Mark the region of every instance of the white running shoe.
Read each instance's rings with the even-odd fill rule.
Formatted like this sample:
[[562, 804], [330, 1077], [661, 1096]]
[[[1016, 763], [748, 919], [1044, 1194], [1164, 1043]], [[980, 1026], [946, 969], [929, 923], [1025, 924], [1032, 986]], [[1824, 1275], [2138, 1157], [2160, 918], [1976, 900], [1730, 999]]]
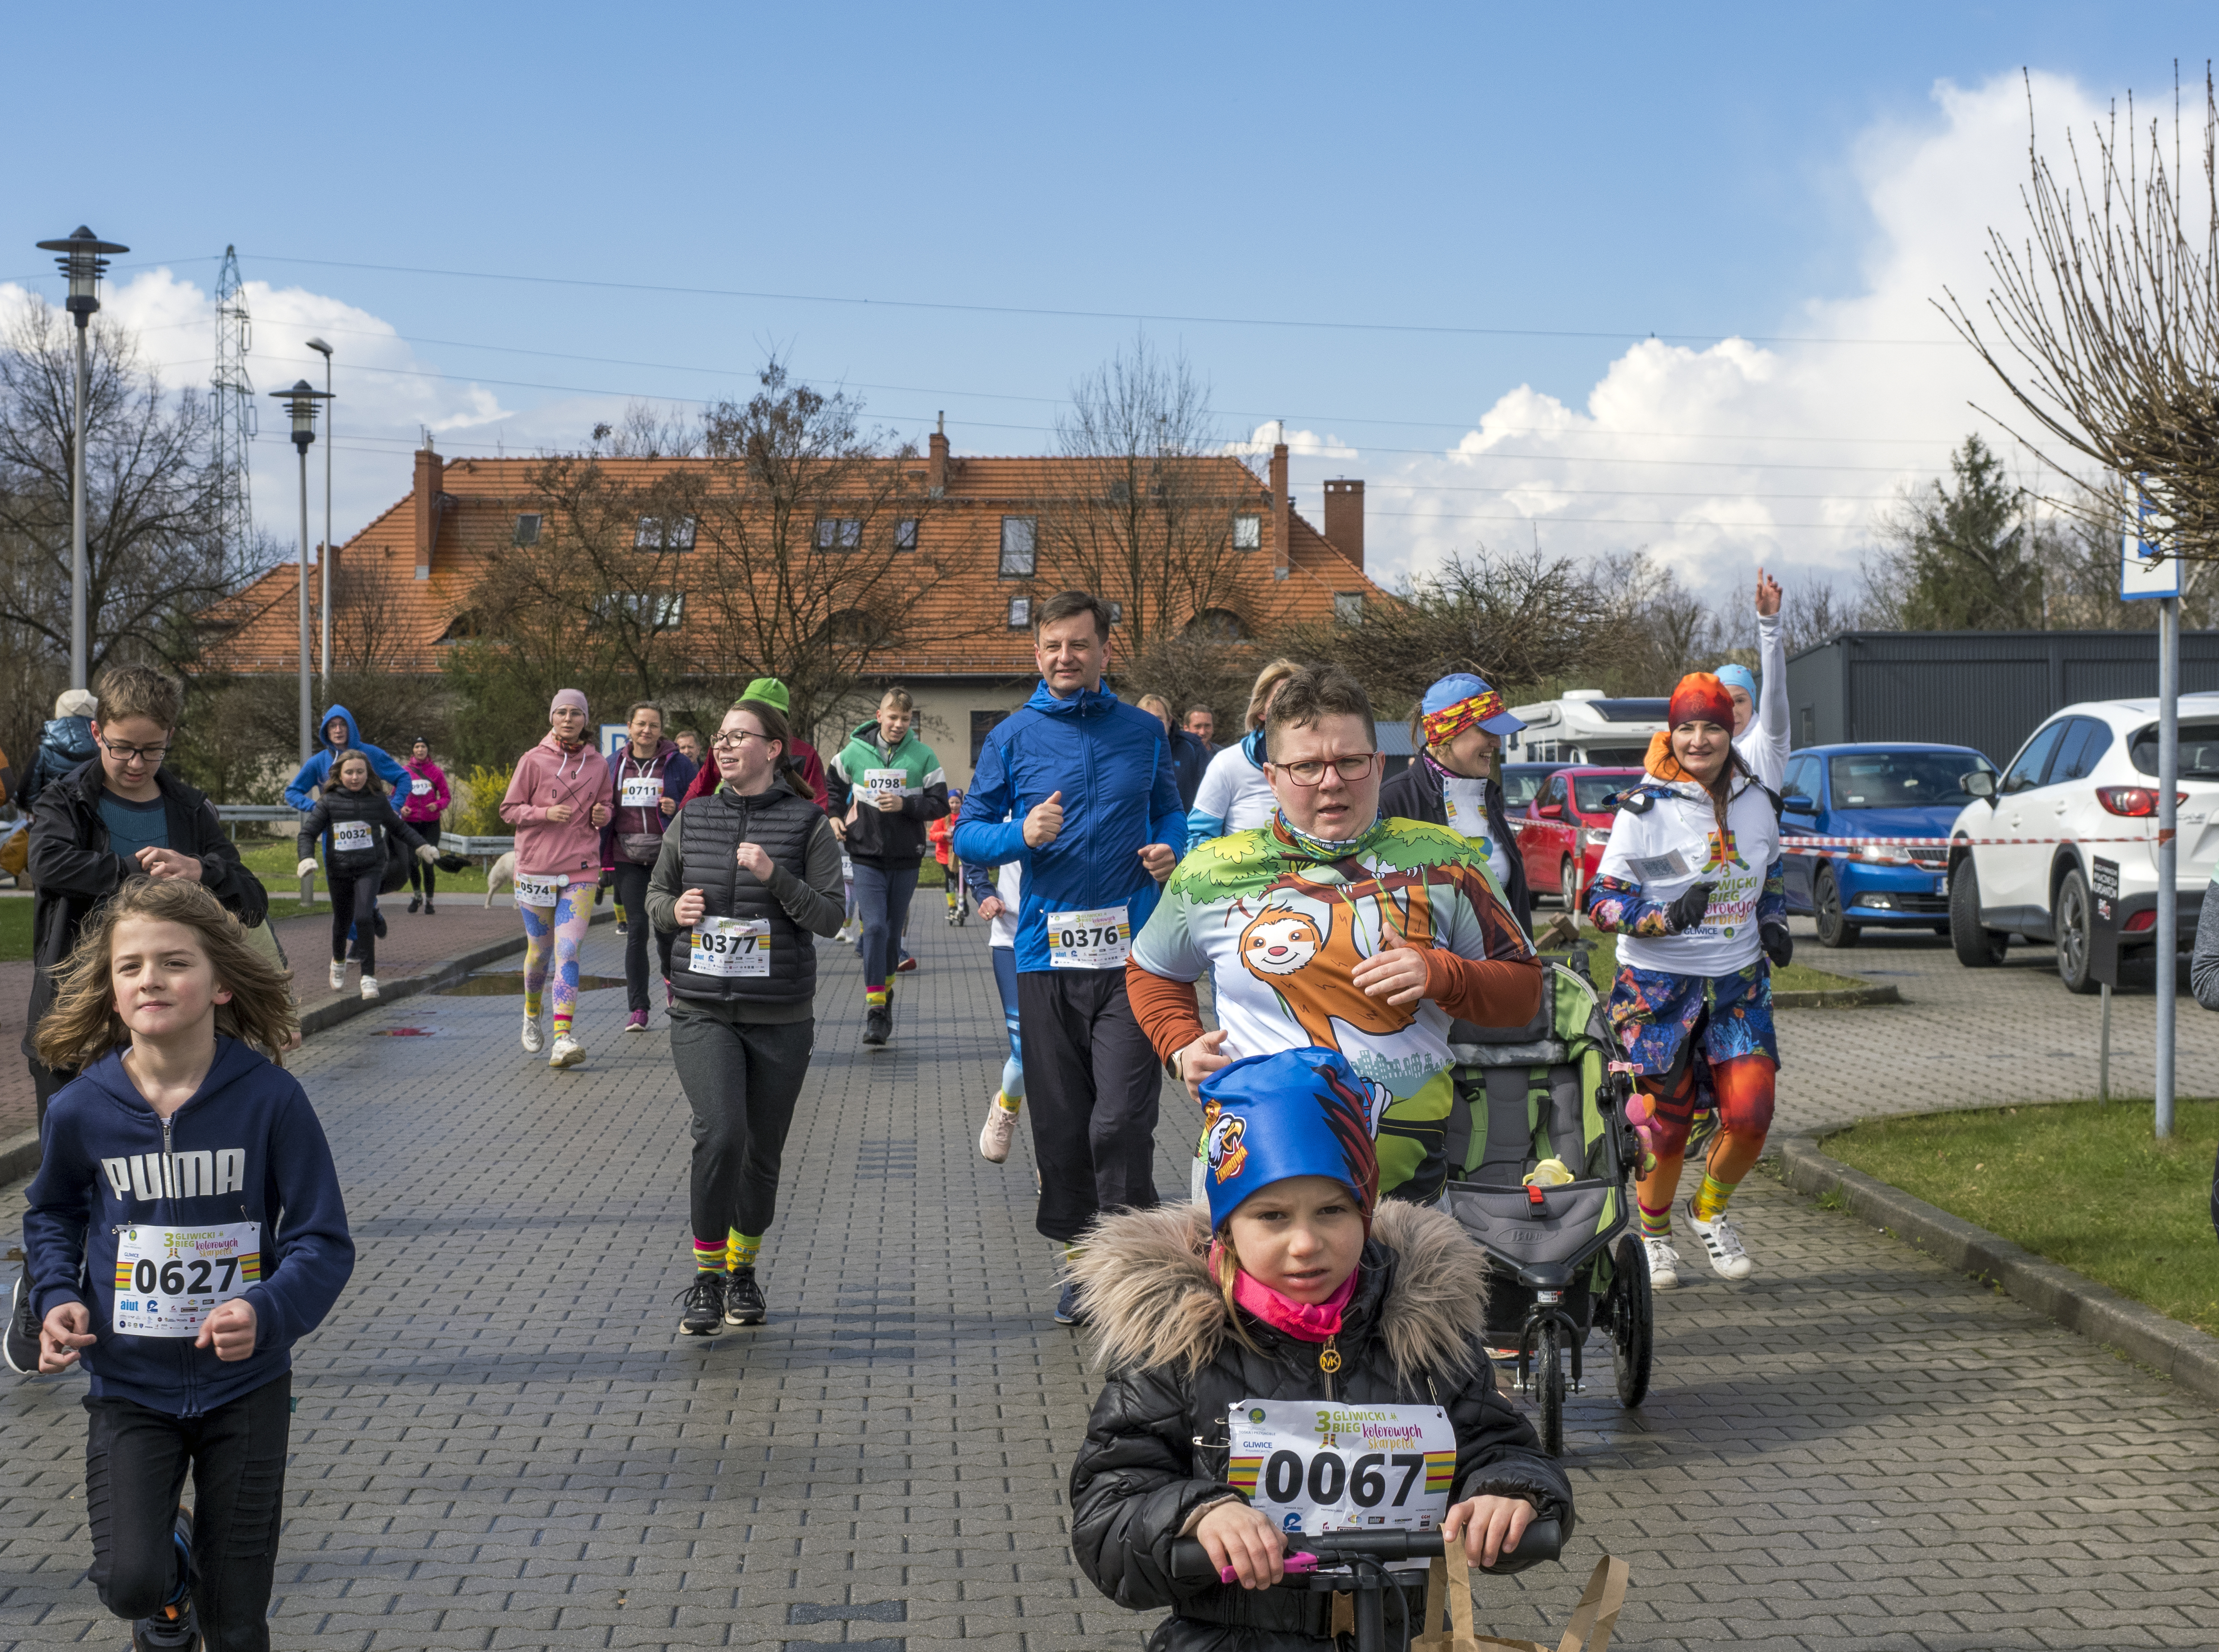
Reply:
[[343, 989], [345, 983], [346, 964], [343, 961], [334, 961], [330, 965], [329, 981], [331, 988], [335, 991]]
[[1723, 1211], [1714, 1220], [1706, 1221], [1695, 1216], [1692, 1196], [1684, 1206], [1684, 1212], [1706, 1250], [1712, 1268], [1720, 1277], [1730, 1280], [1744, 1280], [1750, 1275], [1753, 1265], [1729, 1216]]
[[586, 1049], [581, 1043], [567, 1033], [556, 1038], [550, 1053], [549, 1065], [551, 1068], [564, 1068], [579, 1064], [586, 1059]]
[[544, 1048], [544, 1035], [538, 1019], [527, 1012], [523, 1022], [521, 1037], [522, 1047], [526, 1053], [536, 1054]]
[[979, 1140], [979, 1149], [983, 1158], [997, 1164], [1005, 1162], [1009, 1155], [1022, 1103], [1010, 1104], [1005, 1096], [999, 1091], [991, 1102]]
[[364, 1000], [377, 1000], [380, 997], [379, 985], [375, 977], [366, 975], [361, 978], [359, 984], [360, 997]]
[[1652, 1289], [1662, 1290], [1675, 1289], [1679, 1282], [1678, 1270], [1681, 1259], [1669, 1238], [1645, 1238], [1644, 1241]]

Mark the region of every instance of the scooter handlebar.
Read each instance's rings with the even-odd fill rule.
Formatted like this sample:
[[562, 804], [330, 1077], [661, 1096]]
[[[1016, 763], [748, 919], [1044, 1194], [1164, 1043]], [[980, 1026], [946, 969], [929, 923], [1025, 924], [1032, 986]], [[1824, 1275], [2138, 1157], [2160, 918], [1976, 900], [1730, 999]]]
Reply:
[[[1443, 1540], [1439, 1531], [1396, 1531], [1327, 1534], [1313, 1537], [1290, 1533], [1285, 1569], [1290, 1574], [1307, 1574], [1362, 1559], [1385, 1562], [1425, 1559], [1443, 1554]], [[1507, 1574], [1537, 1562], [1560, 1559], [1563, 1540], [1560, 1526], [1555, 1520], [1536, 1519], [1525, 1529], [1514, 1550], [1505, 1550], [1493, 1571]], [[1214, 1576], [1226, 1585], [1238, 1581], [1233, 1568], [1215, 1568], [1198, 1539], [1185, 1538], [1174, 1541], [1172, 1556], [1173, 1577], [1199, 1581]]]

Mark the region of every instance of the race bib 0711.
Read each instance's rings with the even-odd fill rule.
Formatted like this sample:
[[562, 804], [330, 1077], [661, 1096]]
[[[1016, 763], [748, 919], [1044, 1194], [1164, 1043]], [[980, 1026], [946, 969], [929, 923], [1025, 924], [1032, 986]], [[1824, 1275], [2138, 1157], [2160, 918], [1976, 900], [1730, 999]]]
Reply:
[[768, 920], [743, 920], [727, 917], [704, 916], [693, 930], [688, 967], [693, 973], [733, 978], [767, 977], [770, 972], [770, 938]]
[[1052, 968], [1096, 970], [1123, 967], [1130, 950], [1131, 936], [1128, 907], [1121, 906], [1047, 913], [1046, 923]]
[[662, 782], [655, 777], [626, 778], [622, 783], [619, 797], [620, 805], [628, 808], [656, 808], [659, 806], [662, 792]]
[[364, 852], [373, 848], [372, 829], [369, 823], [357, 821], [336, 823], [333, 828], [334, 849], [339, 852]]
[[1367, 1529], [1435, 1530], [1446, 1513], [1456, 1465], [1456, 1434], [1445, 1410], [1434, 1406], [1358, 1404], [1334, 1401], [1244, 1400], [1230, 1409], [1228, 1481], [1284, 1531], [1315, 1536], [1332, 1531]]
[[113, 1328], [115, 1333], [171, 1338], [195, 1337], [208, 1314], [221, 1302], [239, 1296], [260, 1280], [259, 1223], [249, 1222], [201, 1227], [128, 1227], [119, 1235], [114, 1281], [115, 1295]]

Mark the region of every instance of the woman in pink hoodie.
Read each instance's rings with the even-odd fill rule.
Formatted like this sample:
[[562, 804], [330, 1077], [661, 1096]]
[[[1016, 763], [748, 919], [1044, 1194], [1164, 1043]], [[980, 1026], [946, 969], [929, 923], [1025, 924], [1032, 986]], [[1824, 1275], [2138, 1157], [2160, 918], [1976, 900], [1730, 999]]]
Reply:
[[550, 706], [550, 733], [520, 757], [500, 811], [516, 833], [514, 891], [527, 935], [523, 1048], [535, 1054], [544, 1046], [538, 1018], [551, 953], [556, 968], [550, 1066], [562, 1069], [583, 1060], [585, 1051], [571, 1033], [580, 977], [579, 950], [590, 921], [600, 862], [600, 829], [609, 820], [611, 782], [605, 758], [587, 740], [588, 705], [581, 691], [567, 688], [556, 693]]
[[[440, 822], [451, 804], [450, 785], [442, 769], [432, 761], [427, 738], [419, 736], [413, 743], [410, 757], [402, 766], [409, 777], [398, 798], [401, 816], [426, 843], [437, 848], [440, 839]], [[420, 907], [427, 916], [434, 914], [436, 866], [411, 859], [409, 874], [412, 897], [407, 910], [413, 914]]]

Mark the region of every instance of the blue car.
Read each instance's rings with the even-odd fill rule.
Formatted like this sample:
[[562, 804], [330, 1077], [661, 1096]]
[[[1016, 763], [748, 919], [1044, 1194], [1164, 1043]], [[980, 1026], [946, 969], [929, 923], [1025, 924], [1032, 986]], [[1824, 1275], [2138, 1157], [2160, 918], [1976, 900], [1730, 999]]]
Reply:
[[[1807, 748], [1793, 753], [1785, 774], [1782, 836], [1948, 838], [1959, 813], [1973, 798], [1961, 781], [1970, 773], [1996, 773], [1980, 752], [1961, 746], [1893, 743], [1853, 743]], [[1866, 925], [1927, 928], [1940, 935], [1949, 935], [1948, 848], [1918, 848], [1877, 845], [1786, 854], [1784, 869], [1789, 910], [1813, 916], [1821, 944], [1836, 948], [1856, 946]]]

